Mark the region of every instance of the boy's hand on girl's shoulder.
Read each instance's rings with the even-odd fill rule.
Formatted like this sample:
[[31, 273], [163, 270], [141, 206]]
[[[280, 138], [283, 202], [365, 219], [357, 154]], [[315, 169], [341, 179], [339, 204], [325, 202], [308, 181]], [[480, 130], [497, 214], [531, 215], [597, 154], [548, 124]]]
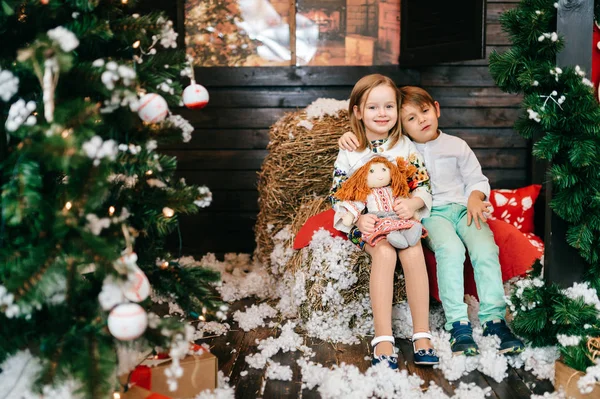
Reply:
[[[481, 226], [480, 221], [487, 224], [487, 218], [486, 214], [489, 214], [489, 208], [492, 204], [490, 202], [484, 201], [480, 198], [482, 197], [475, 192], [469, 196], [467, 206], [467, 226], [470, 226], [473, 220], [477, 229], [480, 230]], [[483, 195], [482, 193], [479, 194]]]
[[372, 214], [363, 214], [357, 219], [356, 225], [362, 234], [372, 234], [375, 228], [375, 223], [380, 219], [376, 215]]
[[358, 140], [355, 134], [351, 132], [345, 132], [338, 140], [338, 146], [342, 149], [351, 152], [355, 150], [358, 146], [359, 145]]

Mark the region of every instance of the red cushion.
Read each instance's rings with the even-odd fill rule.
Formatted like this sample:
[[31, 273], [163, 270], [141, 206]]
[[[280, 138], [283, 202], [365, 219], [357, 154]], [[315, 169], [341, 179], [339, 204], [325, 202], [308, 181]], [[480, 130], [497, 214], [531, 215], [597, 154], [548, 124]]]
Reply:
[[[495, 241], [499, 248], [499, 259], [502, 271], [502, 277], [504, 282], [514, 277], [524, 275], [543, 254], [543, 242], [536, 236], [532, 234], [524, 234], [514, 226], [501, 220], [495, 220], [489, 219], [488, 223], [494, 235]], [[424, 251], [428, 272], [429, 280], [430, 294], [439, 301], [435, 256], [434, 253], [424, 246]], [[464, 270], [465, 293], [477, 297], [476, 287], [474, 277], [472, 265], [467, 254]]]
[[301, 228], [294, 239], [293, 248], [297, 250], [302, 248], [308, 246], [315, 232], [322, 228], [323, 228], [331, 233], [333, 237], [341, 237], [347, 239], [347, 235], [333, 227], [333, 220], [335, 212], [333, 209], [329, 209], [313, 216], [308, 219]]
[[534, 233], [534, 209], [533, 207], [541, 189], [541, 185], [531, 185], [521, 188], [512, 190], [502, 189], [492, 190], [490, 196], [490, 201], [493, 205], [492, 218], [500, 219], [514, 226], [524, 233]]

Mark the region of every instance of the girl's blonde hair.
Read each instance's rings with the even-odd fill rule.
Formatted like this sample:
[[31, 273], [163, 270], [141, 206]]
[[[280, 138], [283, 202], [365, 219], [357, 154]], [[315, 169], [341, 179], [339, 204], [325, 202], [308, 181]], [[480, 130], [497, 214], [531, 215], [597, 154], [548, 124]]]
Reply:
[[[366, 134], [364, 123], [355, 116], [354, 111], [356, 105], [359, 109], [366, 101], [368, 96], [374, 87], [385, 85], [391, 87], [396, 94], [396, 104], [398, 112], [401, 110], [401, 96], [397, 86], [390, 78], [380, 74], [372, 74], [363, 77], [355, 84], [351, 93], [349, 103], [349, 115], [351, 127], [353, 132], [357, 137], [359, 141], [358, 151], [359, 151], [371, 146]], [[390, 131], [388, 137], [390, 147], [395, 145], [402, 133], [401, 131], [400, 118], [398, 118], [397, 122]]]
[[367, 179], [369, 171], [372, 165], [376, 163], [382, 163], [390, 170], [392, 194], [396, 197], [407, 197], [410, 191], [408, 184], [408, 178], [414, 175], [417, 170], [415, 166], [408, 163], [401, 156], [396, 159], [398, 165], [395, 165], [385, 157], [378, 156], [371, 159], [344, 182], [340, 188], [334, 195], [335, 198], [344, 201], [356, 201], [365, 202], [371, 190], [367, 184]]

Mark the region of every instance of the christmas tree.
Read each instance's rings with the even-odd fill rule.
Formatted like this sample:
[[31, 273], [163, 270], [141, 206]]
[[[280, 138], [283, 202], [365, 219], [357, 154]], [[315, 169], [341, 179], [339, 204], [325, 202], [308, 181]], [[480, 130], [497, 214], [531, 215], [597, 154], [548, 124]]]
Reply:
[[[151, 286], [157, 296], [170, 298], [189, 314], [202, 315], [221, 306], [209, 284], [220, 279], [215, 271], [182, 265], [167, 250], [164, 239], [178, 230], [178, 215], [193, 213], [211, 202], [208, 188], [193, 186], [175, 178], [176, 159], [155, 151], [160, 143], [180, 139], [189, 140], [193, 129], [186, 120], [169, 112], [168, 107], [181, 105], [181, 78], [191, 71], [184, 53], [175, 49], [177, 36], [171, 22], [159, 13], [138, 16], [131, 1], [65, 0], [1, 0], [0, 5], [0, 179], [0, 364], [6, 363], [0, 376], [14, 373], [14, 388], [63, 397], [61, 389], [76, 393], [76, 397], [105, 398], [117, 388], [118, 350], [135, 347], [141, 352], [154, 347], [171, 348], [174, 368], [189, 346], [190, 327], [173, 319], [163, 319], [149, 311]], [[20, 368], [10, 360], [30, 356]]]
[[[558, 3], [552, 0], [522, 0], [517, 7], [504, 13], [501, 18], [503, 29], [510, 35], [513, 47], [501, 55], [495, 52], [490, 55], [490, 71], [498, 86], [507, 92], [523, 94], [523, 114], [514, 127], [525, 138], [541, 138], [534, 143], [533, 153], [536, 158], [552, 162], [547, 174], [553, 185], [553, 197], [550, 203], [552, 210], [569, 224], [566, 238], [568, 243], [577, 250], [588, 266], [586, 280], [567, 289], [545, 282], [541, 277], [541, 265], [537, 264], [529, 279], [518, 282], [511, 296], [509, 305], [514, 317], [512, 325], [516, 333], [526, 338], [534, 346], [558, 345], [566, 365], [582, 371], [596, 363], [600, 333], [600, 301], [598, 297], [600, 286], [600, 149], [600, 108], [595, 98], [593, 86], [582, 69], [575, 65], [563, 68], [556, 65], [556, 56], [563, 46], [574, 46], [578, 43], [566, 43], [556, 31]], [[595, 17], [598, 22], [600, 8], [596, 4]], [[593, 373], [597, 375], [600, 365]]]
[[203, 0], [198, 2], [186, 2], [186, 15], [185, 22], [187, 49], [188, 53], [194, 58], [196, 64], [202, 66], [243, 66], [249, 57], [255, 53], [255, 43], [244, 30], [239, 28], [238, 24], [243, 21], [237, 2], [233, 1], [211, 0]]

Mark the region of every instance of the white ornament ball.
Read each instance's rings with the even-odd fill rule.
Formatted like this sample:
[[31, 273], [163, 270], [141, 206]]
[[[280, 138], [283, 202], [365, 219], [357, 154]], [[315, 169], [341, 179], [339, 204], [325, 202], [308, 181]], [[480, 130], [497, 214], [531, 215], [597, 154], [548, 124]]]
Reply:
[[128, 280], [124, 285], [122, 290], [124, 297], [133, 302], [140, 302], [144, 300], [150, 295], [151, 287], [149, 281], [147, 277], [141, 269], [136, 265], [131, 265], [128, 274]]
[[190, 109], [202, 109], [208, 104], [209, 100], [209, 94], [207, 90], [202, 85], [194, 83], [188, 86], [183, 92], [183, 102], [186, 107]]
[[117, 306], [109, 313], [108, 320], [108, 328], [111, 334], [116, 338], [122, 341], [134, 340], [143, 334], [147, 327], [148, 321], [146, 312], [140, 305], [133, 303], [125, 303]]
[[161, 96], [155, 93], [150, 93], [143, 95], [139, 102], [138, 114], [144, 122], [153, 123], [162, 122], [160, 121], [164, 120], [168, 113], [168, 106], [166, 100]]

